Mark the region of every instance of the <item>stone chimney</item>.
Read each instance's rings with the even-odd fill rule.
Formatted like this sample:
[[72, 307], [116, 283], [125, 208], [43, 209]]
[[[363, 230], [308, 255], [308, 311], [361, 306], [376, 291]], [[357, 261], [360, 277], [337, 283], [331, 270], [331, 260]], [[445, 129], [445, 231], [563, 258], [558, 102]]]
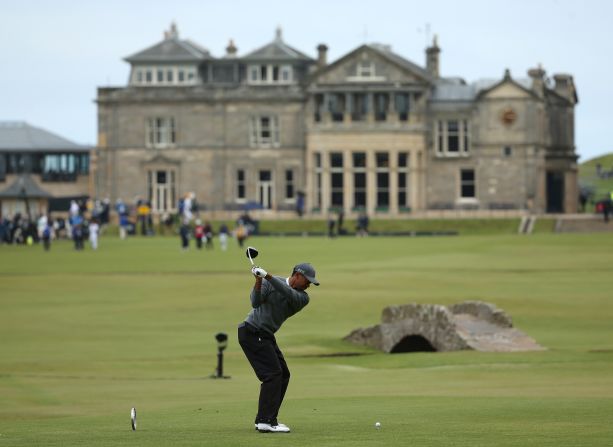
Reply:
[[554, 87], [554, 91], [574, 104], [578, 102], [577, 96], [572, 75], [566, 74], [554, 74], [553, 76], [555, 83]]
[[165, 40], [172, 39], [178, 39], [179, 35], [178, 34], [178, 30], [175, 22], [173, 21], [171, 25], [169, 30], [164, 32], [164, 38]]
[[324, 44], [322, 43], [317, 46], [318, 55], [318, 59], [317, 62], [318, 68], [322, 68], [326, 66], [327, 64], [327, 53], [328, 47]]
[[232, 58], [236, 57], [237, 51], [238, 50], [233, 41], [233, 39], [230, 39], [228, 46], [226, 48], [226, 55], [228, 58]]
[[438, 36], [434, 35], [433, 42], [432, 46], [426, 49], [426, 69], [430, 75], [434, 78], [438, 78], [440, 76], [439, 69], [439, 54], [441, 51], [438, 45], [437, 41], [437, 37]]
[[540, 98], [544, 97], [545, 81], [545, 76], [546, 72], [539, 63], [538, 67], [529, 69], [528, 72], [529, 77], [532, 79], [532, 84], [531, 88]]

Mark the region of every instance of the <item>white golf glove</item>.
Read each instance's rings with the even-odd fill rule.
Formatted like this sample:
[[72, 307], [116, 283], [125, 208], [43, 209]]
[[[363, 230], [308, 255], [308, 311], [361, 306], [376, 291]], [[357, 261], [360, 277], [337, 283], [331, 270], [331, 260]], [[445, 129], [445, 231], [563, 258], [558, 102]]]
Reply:
[[255, 266], [253, 267], [252, 267], [251, 271], [254, 276], [258, 276], [262, 278], [264, 278], [266, 277], [268, 273], [262, 268]]

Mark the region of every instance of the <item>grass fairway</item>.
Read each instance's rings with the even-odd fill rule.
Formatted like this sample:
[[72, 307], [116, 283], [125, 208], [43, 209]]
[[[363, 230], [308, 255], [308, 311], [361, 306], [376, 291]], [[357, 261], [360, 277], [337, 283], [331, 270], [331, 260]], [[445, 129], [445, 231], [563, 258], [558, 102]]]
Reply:
[[[260, 249], [258, 263], [274, 274], [287, 273], [296, 262], [307, 260], [315, 264], [322, 286], [310, 288], [311, 304], [284, 324], [277, 337], [293, 375], [279, 420], [293, 427], [289, 435], [260, 435], [253, 430], [259, 384], [237, 344], [235, 328], [249, 310], [248, 294], [253, 282], [246, 257], [233, 244], [228, 252], [180, 252], [178, 239], [163, 238], [119, 240], [102, 237], [99, 251], [74, 252], [68, 242], [58, 242], [48, 254], [39, 247], [0, 247], [0, 446], [385, 446], [611, 446], [613, 434], [613, 235], [572, 235], [542, 234], [531, 236], [471, 236], [428, 238], [261, 238], [248, 241]], [[412, 302], [449, 304], [468, 299], [489, 301], [511, 313], [516, 326], [550, 349], [531, 353], [429, 353], [385, 355], [341, 342], [341, 338], [354, 328], [378, 323], [383, 306]], [[232, 380], [208, 380], [216, 365], [214, 333], [225, 330], [230, 336], [225, 368]], [[131, 432], [128, 413], [133, 405], [139, 412], [138, 431]], [[340, 352], [365, 353], [354, 357], [320, 356]]]

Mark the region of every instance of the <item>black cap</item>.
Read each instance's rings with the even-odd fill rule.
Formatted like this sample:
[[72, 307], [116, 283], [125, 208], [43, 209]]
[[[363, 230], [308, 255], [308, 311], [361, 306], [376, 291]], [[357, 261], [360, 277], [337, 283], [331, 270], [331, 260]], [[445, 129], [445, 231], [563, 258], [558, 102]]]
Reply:
[[316, 273], [314, 268], [311, 264], [307, 263], [300, 263], [294, 267], [293, 271], [298, 272], [305, 276], [307, 280], [309, 280], [313, 285], [319, 286], [320, 284], [316, 278]]

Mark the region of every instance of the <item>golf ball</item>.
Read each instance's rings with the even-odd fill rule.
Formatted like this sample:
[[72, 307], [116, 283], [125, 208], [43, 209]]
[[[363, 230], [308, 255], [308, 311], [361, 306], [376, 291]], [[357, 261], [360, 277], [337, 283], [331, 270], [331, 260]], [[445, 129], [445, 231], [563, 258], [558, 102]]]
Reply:
[[381, 426], [381, 423], [380, 422], [377, 422], [376, 421], [375, 426], [378, 430]]

